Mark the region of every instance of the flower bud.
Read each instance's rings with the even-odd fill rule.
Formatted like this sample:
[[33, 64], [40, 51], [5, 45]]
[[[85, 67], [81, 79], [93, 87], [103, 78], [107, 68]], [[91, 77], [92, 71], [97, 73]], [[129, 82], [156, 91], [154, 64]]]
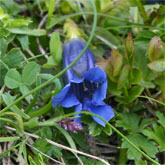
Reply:
[[[89, 49], [87, 49], [85, 53], [83, 55], [73, 67], [69, 69], [65, 73], [63, 79], [64, 77], [64, 82], [67, 83], [71, 80], [78, 78], [81, 78], [83, 76], [82, 73], [85, 72], [94, 67], [95, 61], [93, 55]], [[75, 60], [80, 54], [84, 48], [86, 43], [79, 39], [75, 39], [77, 40], [72, 40], [68, 42], [64, 45], [63, 54], [63, 68], [65, 68]]]

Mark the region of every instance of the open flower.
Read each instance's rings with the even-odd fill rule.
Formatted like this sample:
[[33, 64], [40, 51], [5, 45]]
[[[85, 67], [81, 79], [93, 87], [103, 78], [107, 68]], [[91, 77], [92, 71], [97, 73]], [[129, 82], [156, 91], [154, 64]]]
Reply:
[[[112, 108], [108, 105], [103, 102], [106, 96], [107, 85], [107, 81], [105, 72], [101, 69], [95, 65], [94, 59], [92, 54], [88, 48], [87, 50], [84, 54], [79, 60], [72, 68], [68, 69], [64, 76], [64, 80], [66, 84], [66, 86], [62, 89], [60, 93], [53, 97], [53, 101], [52, 103], [53, 107], [54, 107], [59, 104], [63, 107], [75, 107], [75, 112], [79, 112], [83, 110], [86, 110], [92, 113], [94, 113], [98, 115], [107, 121], [114, 117], [114, 113]], [[71, 41], [64, 46], [63, 59], [63, 67], [67, 67], [69, 64], [73, 62], [83, 49], [85, 47], [85, 43], [82, 41], [77, 39]], [[103, 126], [105, 126], [105, 122], [104, 122], [100, 119], [94, 116], [91, 117], [99, 124]], [[81, 123], [80, 118], [74, 120], [79, 123]]]

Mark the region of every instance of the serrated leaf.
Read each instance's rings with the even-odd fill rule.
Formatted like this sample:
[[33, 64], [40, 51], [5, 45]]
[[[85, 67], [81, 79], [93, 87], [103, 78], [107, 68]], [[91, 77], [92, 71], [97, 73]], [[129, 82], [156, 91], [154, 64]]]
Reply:
[[[150, 141], [143, 136], [139, 134], [132, 134], [134, 135], [129, 135], [128, 137], [130, 141], [136, 145], [136, 146], [140, 148], [144, 151], [150, 156], [154, 158], [157, 152], [157, 148], [154, 142]], [[128, 159], [135, 160], [133, 159], [140, 160], [142, 156], [141, 153], [140, 153], [137, 151], [129, 144], [125, 141], [122, 144], [122, 148], [128, 148], [127, 155]]]
[[51, 127], [42, 127], [41, 129], [41, 133], [42, 137], [49, 138], [47, 139], [52, 139], [52, 132], [50, 128]]
[[17, 70], [15, 69], [10, 69], [7, 73], [5, 77], [5, 84], [8, 88], [12, 89], [17, 88], [23, 84], [21, 76]]
[[139, 116], [137, 114], [133, 113], [124, 113], [120, 115], [121, 119], [119, 119], [116, 121], [116, 125], [117, 127], [121, 127], [125, 130], [127, 130], [131, 133], [136, 133], [140, 131], [152, 123], [152, 120], [150, 119], [145, 119], [141, 120]]
[[163, 127], [160, 126], [154, 123], [153, 126], [153, 130], [150, 128], [143, 130], [141, 132], [150, 139], [152, 139], [156, 141], [159, 145], [159, 150], [161, 151], [165, 151], [165, 145], [164, 141], [165, 137], [165, 132], [163, 128]]
[[29, 62], [31, 63], [26, 64], [23, 70], [22, 75], [23, 82], [28, 85], [29, 85], [33, 84], [36, 80], [37, 75], [40, 71], [40, 67], [37, 63], [33, 62]]
[[119, 127], [121, 127], [125, 129], [123, 130], [128, 130], [132, 132], [137, 132], [138, 130], [138, 125], [140, 120], [139, 116], [134, 113], [128, 113], [130, 114], [126, 113], [123, 113], [121, 116], [122, 119], [121, 120], [117, 120], [116, 122], [116, 126]]
[[160, 112], [156, 112], [156, 116], [157, 116], [159, 120], [158, 121], [165, 129], [165, 115], [162, 115], [164, 114]]

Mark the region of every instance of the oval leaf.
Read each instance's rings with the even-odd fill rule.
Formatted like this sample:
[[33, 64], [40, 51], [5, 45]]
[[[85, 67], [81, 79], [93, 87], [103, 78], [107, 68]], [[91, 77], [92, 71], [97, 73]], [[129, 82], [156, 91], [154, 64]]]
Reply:
[[148, 64], [148, 67], [152, 70], [159, 72], [161, 72], [165, 71], [165, 60], [158, 60], [153, 62], [152, 62]]
[[30, 85], [34, 83], [36, 79], [37, 75], [37, 73], [41, 72], [40, 71], [40, 67], [37, 63], [33, 62], [31, 62], [27, 64], [26, 65], [23, 70], [22, 77], [24, 83], [28, 85]]
[[8, 88], [12, 89], [17, 88], [21, 85], [22, 85], [22, 80], [21, 76], [17, 70], [15, 69], [10, 69], [7, 73], [5, 77], [5, 84]]

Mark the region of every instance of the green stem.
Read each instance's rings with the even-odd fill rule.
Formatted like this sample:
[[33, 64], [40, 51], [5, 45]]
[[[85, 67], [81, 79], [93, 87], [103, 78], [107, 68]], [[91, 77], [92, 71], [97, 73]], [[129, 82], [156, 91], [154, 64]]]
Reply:
[[165, 106], [165, 103], [162, 102], [152, 98], [147, 96], [137, 96], [139, 97], [148, 99], [156, 102], [164, 106]]
[[[121, 22], [129, 24], [127, 25], [131, 25], [138, 26], [140, 29], [140, 27], [143, 28], [150, 28], [154, 29], [165, 30], [162, 28], [149, 25], [151, 26], [148, 26], [143, 24], [135, 23], [124, 20], [117, 17], [112, 16], [107, 14], [97, 13], [98, 16], [101, 16], [111, 18], [111, 20], [115, 20]], [[68, 15], [62, 16], [54, 21], [54, 23], [53, 23], [47, 27], [48, 29], [52, 28], [52, 27], [60, 22], [61, 22], [68, 18], [81, 15], [85, 14], [86, 15], [92, 15], [95, 13], [93, 12], [79, 12], [81, 13], [76, 13]]]
[[42, 57], [46, 55], [49, 55], [51, 53], [45, 53], [47, 54], [42, 54], [36, 55], [33, 57], [28, 58], [27, 60], [23, 61], [24, 63], [31, 60]]
[[161, 165], [156, 161], [154, 160], [145, 153], [134, 144], [124, 135], [117, 129], [111, 124], [98, 115], [90, 112], [84, 111], [80, 111], [82, 112], [74, 112], [69, 114], [63, 115], [65, 116], [60, 116], [53, 119], [51, 119], [47, 121], [40, 123], [39, 122], [39, 126], [53, 126], [55, 121], [60, 120], [64, 118], [72, 116], [78, 114], [84, 114], [97, 117], [103, 121], [112, 129], [120, 136], [126, 141], [135, 149], [140, 153], [147, 159], [153, 163], [157, 165]]
[[78, 57], [67, 67], [57, 74], [52, 78], [39, 86], [32, 90], [26, 94], [22, 96], [17, 99], [12, 103], [10, 104], [6, 107], [0, 111], [0, 114], [5, 112], [6, 111], [14, 105], [16, 104], [26, 97], [42, 88], [46, 86], [52, 82], [57, 78], [61, 76], [70, 68], [78, 61], [85, 52], [90, 44], [93, 38], [97, 22], [97, 13], [96, 8], [92, 1], [91, 1], [94, 8], [94, 19], [92, 28], [90, 36], [84, 48]]

